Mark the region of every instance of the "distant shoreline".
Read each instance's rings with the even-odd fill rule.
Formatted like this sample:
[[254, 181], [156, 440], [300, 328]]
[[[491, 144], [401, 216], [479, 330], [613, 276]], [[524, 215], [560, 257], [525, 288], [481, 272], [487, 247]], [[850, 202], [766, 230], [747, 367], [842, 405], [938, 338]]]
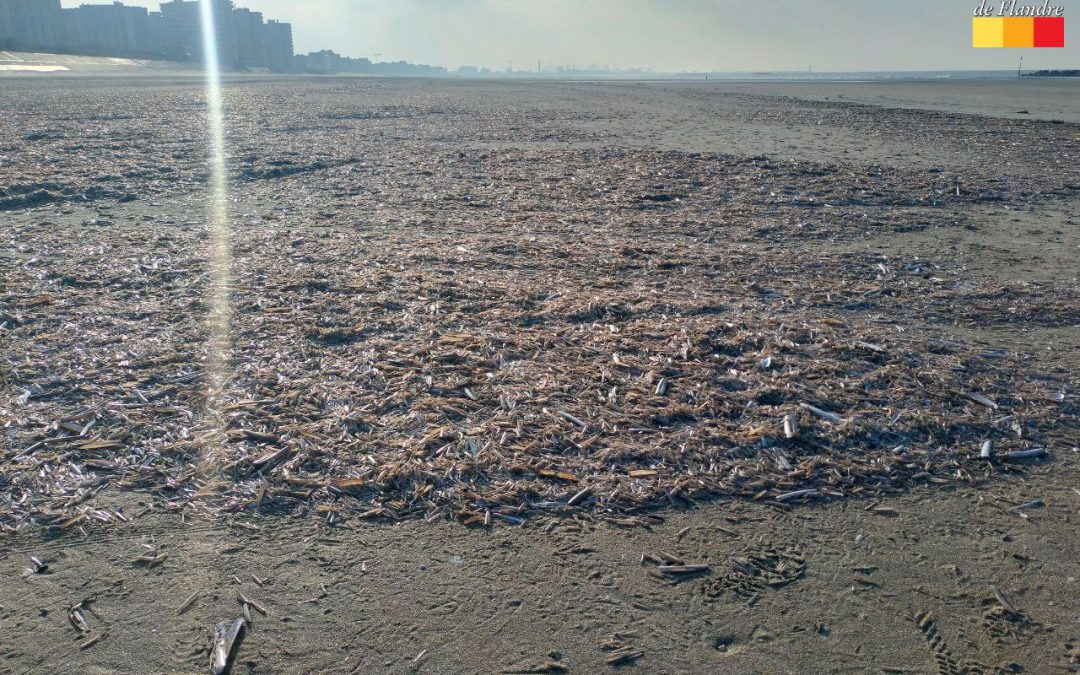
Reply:
[[[640, 81], [711, 81], [801, 83], [907, 82], [913, 81], [928, 82], [970, 80], [995, 80], [1018, 79], [1016, 70], [893, 71], [855, 71], [833, 72], [779, 71], [665, 73], [644, 71], [610, 72], [565, 69], [561, 71], [497, 73], [470, 75], [461, 75], [451, 72], [442, 75], [386, 72], [378, 73], [329, 72], [325, 73], [268, 73], [265, 69], [226, 71], [227, 76], [291, 75], [314, 76], [411, 76], [449, 79], [492, 80], [504, 79], [525, 80]], [[198, 63], [148, 59], [135, 59], [71, 54], [0, 51], [0, 75], [56, 75], [117, 73], [128, 75], [161, 74], [165, 71], [198, 73], [202, 71]], [[1022, 74], [1025, 77], [1080, 77], [1079, 70], [1042, 70]]]
[[1080, 69], [1074, 69], [1070, 70], [1042, 70], [1031, 73], [1026, 73], [1022, 75], [1025, 77], [1080, 77]]

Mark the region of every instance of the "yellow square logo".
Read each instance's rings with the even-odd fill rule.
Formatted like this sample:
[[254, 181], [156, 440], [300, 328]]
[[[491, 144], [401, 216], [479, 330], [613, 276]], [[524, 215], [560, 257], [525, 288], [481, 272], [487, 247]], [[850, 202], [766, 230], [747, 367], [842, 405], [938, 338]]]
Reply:
[[999, 48], [1004, 47], [1005, 27], [1005, 21], [1003, 17], [973, 17], [973, 38], [972, 47], [977, 48]]

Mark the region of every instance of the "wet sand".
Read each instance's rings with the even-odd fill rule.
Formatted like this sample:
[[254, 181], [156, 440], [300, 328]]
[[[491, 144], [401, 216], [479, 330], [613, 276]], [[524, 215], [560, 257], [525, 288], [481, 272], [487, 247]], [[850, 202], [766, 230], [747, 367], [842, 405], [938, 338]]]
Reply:
[[746, 85], [738, 83], [717, 83], [716, 91], [790, 97], [807, 100], [845, 102], [901, 109], [918, 109], [1007, 118], [1080, 122], [1080, 114], [1074, 100], [1080, 89], [1080, 78], [1023, 77], [1013, 80], [957, 80], [946, 78], [928, 81], [865, 82], [771, 83], [760, 82]]

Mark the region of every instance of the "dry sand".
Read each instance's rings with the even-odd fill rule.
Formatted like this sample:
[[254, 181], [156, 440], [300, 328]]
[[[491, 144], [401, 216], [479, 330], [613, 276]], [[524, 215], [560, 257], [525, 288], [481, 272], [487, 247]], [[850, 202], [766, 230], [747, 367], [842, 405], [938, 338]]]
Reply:
[[[583, 508], [556, 519], [532, 518], [522, 527], [467, 528], [456, 522], [328, 520], [303, 508], [231, 514], [214, 520], [194, 511], [171, 512], [151, 494], [108, 489], [92, 502], [141, 516], [76, 532], [28, 525], [0, 540], [0, 570], [9, 580], [0, 591], [0, 672], [207, 672], [213, 624], [239, 615], [238, 591], [265, 607], [239, 648], [234, 672], [556, 672], [606, 672], [604, 642], [623, 641], [644, 654], [622, 670], [645, 673], [771, 672], [1075, 672], [1080, 665], [1077, 409], [1080, 144], [1076, 82], [796, 85], [322, 80], [312, 83], [255, 79], [234, 82], [228, 98], [234, 110], [251, 111], [230, 128], [235, 157], [254, 178], [234, 194], [233, 213], [248, 214], [239, 247], [284, 233], [295, 239], [387, 233], [389, 250], [406, 250], [411, 226], [432, 256], [454, 256], [454, 237], [486, 232], [482, 216], [451, 223], [423, 195], [429, 188], [484, 194], [502, 163], [520, 162], [525, 176], [603, 174], [614, 150], [654, 171], [706, 162], [773, 161], [817, 173], [813, 197], [843, 193], [853, 172], [876, 172], [885, 201], [920, 192], [918, 201], [850, 204], [845, 211], [794, 208], [766, 200], [742, 208], [739, 193], [625, 217], [628, 227], [606, 233], [638, 246], [703, 232], [682, 224], [718, 213], [714, 239], [698, 245], [710, 256], [728, 248], [759, 284], [821, 284], [812, 267], [846, 260], [852, 270], [879, 260], [921, 271], [902, 297], [870, 295], [861, 303], [823, 308], [858, 326], [881, 326], [906, 338], [1012, 355], [1065, 391], [1054, 427], [1041, 435], [1052, 451], [1050, 460], [892, 491], [792, 506], [724, 496], [640, 513], [630, 528]], [[95, 284], [94, 246], [122, 233], [132, 256], [152, 254], [137, 243], [150, 215], [183, 243], [202, 208], [201, 108], [193, 82], [145, 78], [128, 82], [25, 80], [1, 82], [6, 199], [37, 198], [0, 213], [11, 234], [2, 262], [18, 292], [44, 281], [31, 257], [87, 258], [81, 282]], [[533, 236], [569, 268], [590, 262], [573, 252], [572, 239], [586, 235], [590, 203], [524, 187], [506, 198], [510, 214], [531, 211]], [[673, 584], [638, 563], [644, 551], [711, 565], [711, 573]], [[18, 377], [4, 374], [2, 408], [6, 420], [19, 427]], [[424, 160], [458, 156], [474, 164], [436, 178], [418, 172]], [[74, 630], [67, 610], [82, 601], [92, 629], [86, 637]], [[0, 309], [8, 318], [35, 314], [12, 293]], [[742, 191], [784, 189], [793, 177], [744, 184]], [[24, 449], [20, 430], [4, 443], [4, 461]], [[26, 350], [5, 334], [0, 347], [14, 362]], [[362, 173], [332, 161], [358, 154], [368, 165]], [[84, 242], [64, 243], [56, 233], [86, 227]], [[718, 289], [733, 300], [759, 290], [734, 285]], [[133, 561], [150, 549], [168, 556], [153, 566]], [[32, 554], [49, 567], [24, 576]], [[682, 176], [648, 176], [665, 190]], [[507, 265], [514, 279], [528, 279], [518, 261]], [[175, 610], [196, 591], [195, 602], [179, 617]]]

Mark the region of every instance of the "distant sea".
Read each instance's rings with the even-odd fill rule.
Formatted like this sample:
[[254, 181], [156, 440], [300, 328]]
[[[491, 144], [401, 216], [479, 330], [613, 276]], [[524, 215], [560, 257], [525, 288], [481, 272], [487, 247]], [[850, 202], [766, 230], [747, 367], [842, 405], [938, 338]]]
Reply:
[[[948, 80], [1000, 80], [1017, 78], [1017, 70], [1007, 70], [900, 71], [830, 72], [791, 71], [759, 72], [661, 73], [636, 73], [632, 72], [604, 73], [569, 71], [531, 76], [541, 78], [580, 81], [626, 80], [635, 81], [666, 80], [696, 81], [700, 80], [719, 81], [792, 82], [887, 82], [910, 81], [926, 82]], [[1037, 72], [1034, 70], [1024, 70], [1023, 74]]]

